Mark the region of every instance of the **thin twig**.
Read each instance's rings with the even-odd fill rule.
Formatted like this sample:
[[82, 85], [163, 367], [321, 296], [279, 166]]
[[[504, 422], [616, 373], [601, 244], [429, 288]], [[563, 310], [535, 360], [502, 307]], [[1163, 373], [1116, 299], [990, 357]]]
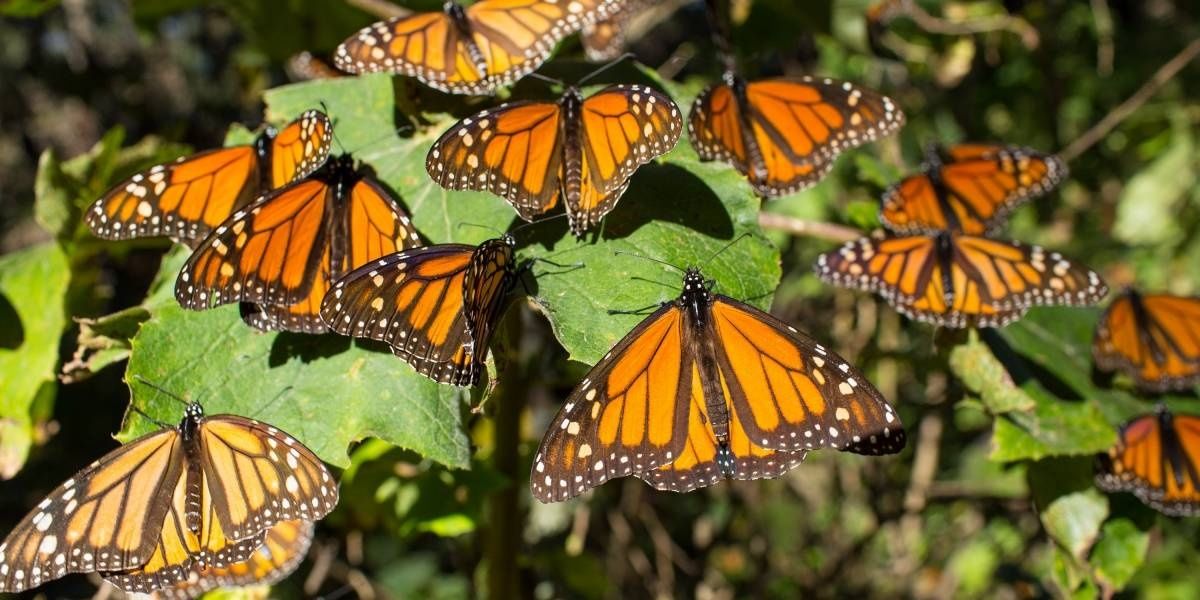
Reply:
[[1152, 77], [1135, 93], [1111, 111], [1096, 124], [1069, 144], [1057, 154], [1066, 162], [1072, 161], [1102, 139], [1113, 129], [1152, 97], [1183, 68], [1200, 54], [1200, 39], [1196, 39], [1156, 71]]
[[925, 506], [928, 496], [928, 492], [934, 478], [939, 460], [940, 440], [943, 428], [943, 421], [938, 413], [929, 413], [921, 419], [919, 426], [917, 443], [909, 486], [905, 494], [904, 505], [906, 513], [912, 515], [920, 512]]
[[933, 16], [914, 2], [907, 2], [903, 9], [916, 25], [925, 31], [936, 34], [957, 36], [1002, 31], [1007, 31], [1019, 36], [1026, 47], [1032, 49], [1037, 47], [1040, 41], [1037, 31], [1024, 19], [1010, 15], [1003, 15], [960, 21], [953, 21]]
[[358, 8], [372, 15], [381, 19], [388, 19], [413, 15], [413, 11], [405, 7], [399, 6], [385, 0], [345, 0], [347, 4]]
[[795, 235], [811, 237], [837, 242], [846, 242], [855, 240], [863, 236], [863, 232], [854, 228], [830, 223], [807, 221], [775, 213], [761, 212], [759, 216], [759, 225], [765, 229], [777, 230], [782, 231]]
[[1099, 75], [1107, 77], [1112, 74], [1115, 51], [1112, 16], [1106, 0], [1091, 0], [1091, 4], [1097, 40], [1097, 71]]

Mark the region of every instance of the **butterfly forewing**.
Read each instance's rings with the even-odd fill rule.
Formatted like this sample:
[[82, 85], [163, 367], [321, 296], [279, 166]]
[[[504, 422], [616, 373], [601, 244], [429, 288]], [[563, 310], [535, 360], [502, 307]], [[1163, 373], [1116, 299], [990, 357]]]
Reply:
[[19, 592], [68, 573], [135, 568], [148, 560], [156, 544], [155, 528], [162, 523], [170, 505], [170, 498], [183, 473], [183, 449], [179, 433], [172, 429], [150, 434], [117, 449], [64, 482], [19, 523], [0, 546], [0, 591]]
[[1185, 390], [1200, 383], [1200, 298], [1157, 294], [1140, 294], [1128, 291], [1113, 301], [1098, 323], [1093, 343], [1093, 354], [1099, 367], [1104, 370], [1120, 370], [1133, 377], [1139, 387], [1152, 391]]
[[313, 536], [313, 523], [304, 521], [284, 521], [275, 525], [267, 531], [261, 543], [247, 559], [224, 567], [197, 567], [185, 578], [156, 591], [152, 597], [158, 600], [188, 600], [199, 597], [208, 591], [223, 587], [271, 584], [281, 580], [295, 570], [309, 549]]
[[326, 162], [330, 152], [333, 134], [332, 123], [322, 111], [309, 110], [278, 132], [271, 144], [271, 188], [278, 188], [310, 176]]
[[463, 13], [468, 36], [463, 35], [449, 12], [431, 12], [396, 18], [368, 26], [341, 44], [334, 57], [337, 68], [354, 73], [385, 71], [414, 76], [434, 89], [459, 94], [494, 94], [497, 88], [510, 84], [541, 66], [562, 38], [613, 12], [618, 4], [615, 0], [482, 0], [467, 7]]
[[926, 172], [908, 177], [890, 188], [884, 195], [880, 216], [883, 223], [892, 231], [898, 233], [934, 233], [949, 228], [970, 235], [981, 235], [994, 231], [1004, 222], [1010, 211], [1031, 198], [1047, 193], [1067, 175], [1067, 166], [1057, 157], [1022, 147], [975, 144], [953, 146], [947, 151], [948, 159], [925, 166]]
[[555, 206], [559, 190], [558, 182], [562, 161], [562, 144], [559, 119], [561, 111], [556, 103], [523, 102], [510, 104], [487, 110], [461, 121], [447, 131], [433, 144], [426, 161], [427, 170], [433, 180], [448, 189], [488, 191], [507, 200], [525, 220], [532, 220]]
[[815, 268], [821, 278], [836, 285], [878, 293], [896, 309], [911, 318], [947, 327], [999, 327], [1019, 318], [1029, 307], [1041, 305], [1089, 305], [1098, 302], [1108, 291], [1098, 274], [1053, 252], [1035, 246], [962, 235], [942, 234], [938, 236], [904, 236], [879, 239], [863, 238], [820, 256]]
[[775, 317], [719, 294], [712, 305], [713, 320], [720, 343], [716, 345], [727, 397], [747, 434], [756, 445], [766, 448], [791, 451], [830, 448], [870, 455], [898, 453], [905, 447], [905, 433], [896, 414], [870, 382], [844, 359]]
[[688, 406], [691, 396], [690, 358], [683, 347], [683, 317], [679, 308], [673, 304], [660, 309], [641, 323], [604, 357], [573, 392], [552, 422], [535, 456], [531, 482], [533, 496], [543, 502], [557, 502], [576, 495], [609, 479], [652, 469], [670, 462], [682, 454], [687, 437]]
[[1098, 460], [1097, 486], [1108, 491], [1128, 491], [1155, 509], [1172, 516], [1193, 516], [1200, 513], [1200, 417], [1189, 415], [1173, 415], [1162, 410], [1157, 414], [1145, 415], [1132, 420], [1121, 427], [1117, 444]]

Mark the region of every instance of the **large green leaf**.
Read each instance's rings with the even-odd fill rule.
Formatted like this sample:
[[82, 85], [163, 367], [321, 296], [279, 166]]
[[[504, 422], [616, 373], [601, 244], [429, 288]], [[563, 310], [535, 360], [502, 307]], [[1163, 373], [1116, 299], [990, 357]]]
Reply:
[[66, 256], [56, 244], [48, 243], [0, 257], [0, 480], [12, 477], [25, 462], [32, 439], [32, 409], [36, 401], [49, 401], [55, 394], [59, 343], [66, 321], [63, 304], [70, 278]]
[[1116, 590], [1121, 590], [1137, 572], [1145, 560], [1149, 544], [1149, 534], [1136, 526], [1131, 520], [1124, 518], [1116, 518], [1105, 523], [1102, 529], [1101, 536], [1093, 548], [1089, 561], [1093, 566], [1097, 578], [1103, 581]]
[[[258, 417], [292, 433], [331, 463], [346, 464], [345, 450], [350, 441], [373, 435], [451, 466], [466, 466], [468, 450], [460, 413], [463, 392], [433, 384], [377, 345], [353, 343], [342, 337], [255, 333], [240, 322], [235, 306], [195, 314], [176, 307], [169, 291], [183, 255], [165, 262], [147, 307], [153, 314], [133, 340], [129, 371], [187, 397], [202, 400], [209, 412], [226, 411]], [[723, 293], [765, 306], [779, 277], [777, 252], [757, 231], [757, 203], [738, 174], [720, 164], [701, 164], [689, 148], [680, 148], [663, 161], [642, 168], [600, 235], [578, 240], [568, 235], [565, 220], [557, 219], [521, 232], [520, 257], [547, 259], [533, 265], [536, 281], [527, 281], [566, 349], [580, 361], [594, 362], [641, 317], [629, 314], [609, 315], [609, 310], [635, 310], [676, 297], [681, 289], [680, 274], [658, 263], [613, 253], [620, 250], [680, 265], [702, 264]], [[516, 220], [514, 211], [502, 200], [487, 194], [445, 191], [430, 180], [423, 164], [430, 144], [454, 119], [440, 110], [462, 109], [458, 100], [432, 95], [411, 96], [409, 87], [384, 75], [300, 83], [267, 92], [269, 119], [280, 123], [311, 107], [323, 106], [335, 123], [337, 143], [374, 171], [410, 211], [414, 223], [428, 242], [477, 242], [498, 234], [466, 223], [504, 229]], [[180, 407], [135, 382], [134, 397], [150, 414], [163, 421], [176, 421]], [[421, 126], [413, 130], [414, 114], [416, 102], [422, 105]], [[150, 427], [137, 419], [125, 437]]]
[[1082, 559], [1095, 542], [1100, 532], [1100, 527], [1108, 515], [1108, 503], [1106, 498], [1096, 490], [1091, 489], [1069, 494], [1053, 501], [1041, 514], [1041, 520], [1049, 536], [1054, 540], [1075, 559]]

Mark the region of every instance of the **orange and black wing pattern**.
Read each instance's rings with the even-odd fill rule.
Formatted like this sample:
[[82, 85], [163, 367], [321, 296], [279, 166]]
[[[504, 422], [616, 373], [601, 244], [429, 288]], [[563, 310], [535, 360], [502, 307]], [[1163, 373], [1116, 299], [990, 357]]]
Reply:
[[921, 174], [909, 176], [885, 191], [880, 212], [881, 221], [888, 229], [897, 234], [927, 233], [948, 230], [974, 235], [984, 235], [995, 231], [1006, 219], [1010, 211], [1031, 198], [1047, 193], [1067, 176], [1067, 167], [1058, 157], [1022, 147], [979, 144], [966, 144], [949, 147], [943, 159], [934, 148]]
[[1120, 429], [1118, 443], [1098, 460], [1097, 486], [1107, 491], [1128, 491], [1153, 508], [1170, 516], [1200, 516], [1200, 417], [1189, 415], [1174, 415], [1160, 407], [1156, 414], [1143, 415], [1123, 425]]
[[934, 236], [925, 235], [862, 239], [846, 243], [840, 249], [822, 254], [814, 267], [819, 277], [834, 285], [878, 293], [898, 311], [914, 319], [945, 327], [1000, 327], [1017, 319], [1031, 307], [1039, 305], [1094, 305], [1107, 294], [1107, 287], [1097, 273], [1054, 252], [1032, 245], [957, 234], [944, 233]]
[[217, 588], [272, 584], [281, 580], [291, 574], [305, 557], [313, 538], [313, 525], [310, 521], [282, 521], [267, 530], [261, 544], [248, 559], [222, 567], [198, 567], [184, 579], [156, 591], [151, 597], [159, 600], [188, 600], [199, 597], [206, 592]]
[[432, 88], [455, 94], [493, 95], [498, 88], [509, 85], [541, 66], [563, 38], [615, 10], [619, 3], [615, 0], [481, 0], [464, 8], [451, 1], [442, 12], [426, 12], [379, 22], [360, 30], [337, 47], [334, 59], [336, 67], [350, 73], [389, 72], [415, 77]]
[[574, 180], [574, 171], [566, 161], [562, 184], [567, 212], [573, 233], [580, 234], [596, 225], [615, 205], [629, 184], [629, 179], [639, 167], [668, 152], [676, 145], [682, 131], [682, 119], [678, 108], [668, 96], [649, 87], [634, 85], [616, 85], [605, 88], [583, 100], [580, 110], [579, 131], [581, 165], [579, 181]]
[[269, 189], [307, 176], [322, 165], [327, 158], [332, 137], [331, 123], [323, 113], [313, 110], [305, 113], [276, 134], [265, 133], [255, 145], [244, 145], [208, 151], [178, 159], [172, 163], [157, 165], [118, 184], [92, 205], [85, 215], [86, 222], [97, 236], [115, 240], [141, 237], [170, 236], [188, 243], [197, 243], [238, 209]]
[[531, 221], [557, 204], [562, 166], [563, 144], [560, 121], [562, 112], [558, 104], [550, 102], [516, 102], [485, 110], [472, 117], [461, 120], [445, 132], [432, 146], [426, 160], [427, 171], [433, 180], [446, 189], [487, 191], [507, 200], [525, 221]]
[[59, 486], [16, 526], [0, 546], [0, 591], [13, 593], [32, 588], [68, 573], [127, 570], [139, 567], [149, 560], [158, 542], [158, 532], [172, 505], [172, 496], [184, 478], [184, 453], [182, 440], [177, 430], [165, 429], [124, 445], [98, 460]]
[[534, 459], [530, 485], [534, 497], [545, 503], [565, 500], [615, 477], [636, 475], [659, 489], [683, 492], [726, 479], [774, 478], [801, 463], [807, 450], [831, 448], [863, 454], [891, 454], [905, 446], [905, 434], [896, 414], [857, 369], [795, 329], [758, 310], [723, 296], [712, 296], [698, 271], [689, 269], [682, 298], [657, 310], [624, 338], [587, 374], [552, 422]]
[[338, 279], [322, 304], [321, 315], [331, 330], [345, 335], [388, 342], [395, 354], [409, 363], [420, 373], [442, 383], [463, 386], [476, 384], [482, 372], [491, 331], [515, 277], [512, 239], [489, 240], [478, 247], [458, 244], [439, 244], [393, 254], [372, 261]]
[[1098, 323], [1093, 342], [1093, 355], [1100, 369], [1121, 371], [1133, 377], [1139, 387], [1153, 391], [1186, 390], [1200, 383], [1200, 298], [1161, 294], [1142, 294], [1131, 288], [1113, 301]]
[[730, 74], [724, 83], [710, 86], [698, 96], [689, 115], [688, 132], [701, 160], [720, 160], [730, 163], [747, 178], [758, 193], [766, 197], [785, 195], [813, 185], [828, 173], [834, 160], [842, 152], [895, 132], [905, 123], [904, 113], [890, 98], [848, 82], [807, 77], [796, 79], [770, 79], [747, 83]]

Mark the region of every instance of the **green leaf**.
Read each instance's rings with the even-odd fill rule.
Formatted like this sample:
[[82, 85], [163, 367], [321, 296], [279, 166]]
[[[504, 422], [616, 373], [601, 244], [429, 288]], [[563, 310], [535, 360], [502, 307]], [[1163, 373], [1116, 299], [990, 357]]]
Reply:
[[1125, 518], [1117, 518], [1104, 523], [1101, 536], [1092, 551], [1089, 561], [1093, 566], [1097, 578], [1115, 590], [1119, 591], [1124, 588], [1141, 567], [1146, 557], [1149, 541], [1149, 533], [1141, 530], [1130, 520]]
[[1194, 145], [1189, 126], [1173, 128], [1171, 145], [1125, 185], [1118, 201], [1116, 222], [1113, 227], [1113, 234], [1116, 239], [1131, 244], [1152, 245], [1165, 243], [1179, 238], [1184, 234], [1178, 217], [1184, 197], [1196, 180], [1194, 165]]
[[70, 278], [66, 257], [56, 245], [48, 243], [0, 257], [0, 441], [0, 479], [10, 479], [24, 464], [32, 438], [32, 408], [37, 402], [52, 400], [55, 389], [60, 338], [66, 325], [63, 301]]
[[[523, 244], [518, 253], [523, 258], [541, 258], [564, 266], [535, 263], [536, 289], [540, 308], [549, 318], [557, 337], [574, 359], [593, 364], [643, 317], [637, 314], [608, 315], [608, 310], [634, 311], [676, 298], [681, 290], [681, 275], [668, 267], [632, 256], [613, 256], [619, 250], [681, 266], [700, 265], [707, 276], [717, 281], [716, 291], [766, 308], [780, 276], [777, 250], [762, 236], [756, 221], [759, 203], [742, 177], [725, 163], [701, 163], [688, 143], [682, 139], [676, 149], [659, 161], [643, 166], [633, 177], [630, 187], [604, 223], [601, 235], [578, 240], [569, 235], [563, 219], [535, 226], [518, 236], [519, 244], [533, 236], [533, 244]], [[431, 243], [458, 242], [477, 243], [497, 233], [461, 224], [470, 223], [502, 229], [521, 222], [506, 201], [486, 193], [446, 191], [429, 179], [423, 162], [432, 143], [456, 118], [442, 111], [453, 108], [464, 113], [457, 100], [429, 95], [420, 129], [395, 133], [397, 126], [409, 124], [397, 115], [413, 113], [404, 84], [382, 75], [309, 82], [272, 89], [265, 94], [270, 119], [283, 122], [306, 109], [324, 104], [334, 122], [338, 141], [358, 159], [374, 168], [379, 178], [399, 194], [420, 233]], [[684, 87], [667, 87], [681, 107], [691, 105]]]
[[28, 18], [36, 17], [49, 10], [59, 5], [60, 0], [7, 0], [0, 3], [0, 14], [7, 17]]
[[1082, 559], [1095, 542], [1099, 534], [1101, 525], [1108, 516], [1109, 511], [1107, 498], [1093, 488], [1061, 496], [1052, 502], [1040, 515], [1043, 524], [1049, 536], [1073, 557], [1077, 559]]
[[1036, 407], [1036, 402], [1020, 388], [1016, 386], [1002, 364], [998, 361], [985, 344], [980, 341], [976, 333], [972, 330], [968, 343], [955, 346], [951, 351], [949, 357], [949, 366], [954, 373], [964, 384], [967, 389], [978, 395], [991, 414], [997, 415], [1013, 411], [1030, 411]]

